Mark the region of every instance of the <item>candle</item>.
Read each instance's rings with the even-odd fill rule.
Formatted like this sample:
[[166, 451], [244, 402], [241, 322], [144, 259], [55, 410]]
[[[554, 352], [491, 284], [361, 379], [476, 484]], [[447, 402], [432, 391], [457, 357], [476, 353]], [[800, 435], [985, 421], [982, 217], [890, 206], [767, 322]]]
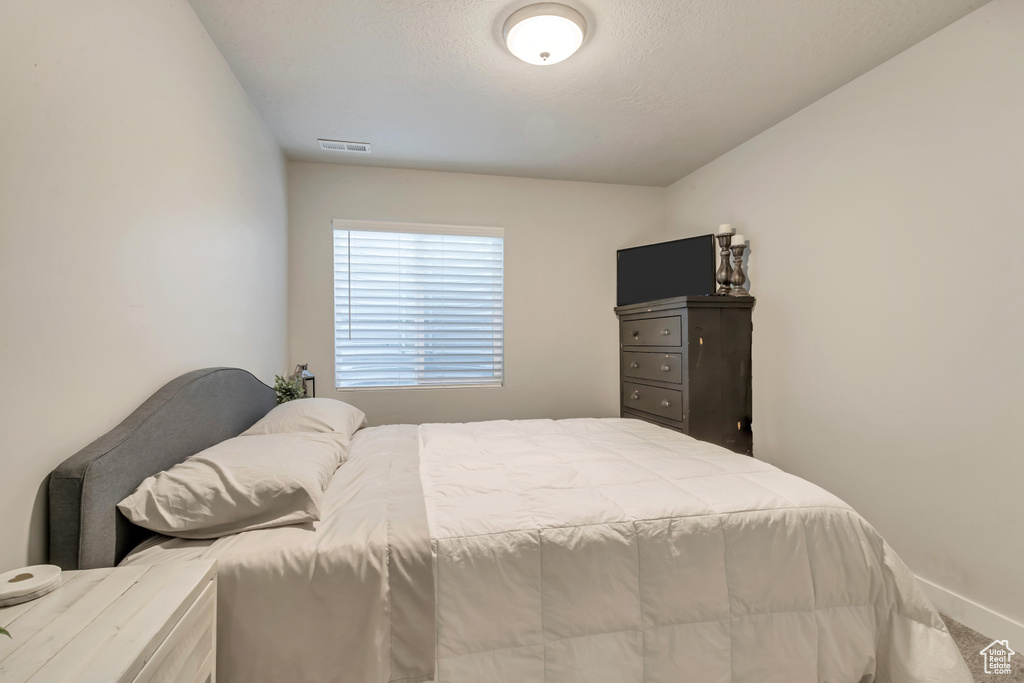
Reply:
[[734, 246], [746, 245], [746, 237], [741, 234], [735, 234], [731, 241], [731, 246], [736, 247]]
[[735, 229], [729, 224], [721, 224], [719, 227], [719, 234], [735, 234]]

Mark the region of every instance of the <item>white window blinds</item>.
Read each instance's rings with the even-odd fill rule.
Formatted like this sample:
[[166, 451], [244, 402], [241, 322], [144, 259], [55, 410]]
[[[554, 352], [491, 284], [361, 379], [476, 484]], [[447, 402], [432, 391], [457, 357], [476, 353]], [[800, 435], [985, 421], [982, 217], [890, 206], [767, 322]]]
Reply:
[[492, 228], [445, 228], [441, 226], [394, 226], [380, 229], [336, 219], [334, 234], [336, 388], [406, 387], [501, 386], [503, 378], [503, 230]]

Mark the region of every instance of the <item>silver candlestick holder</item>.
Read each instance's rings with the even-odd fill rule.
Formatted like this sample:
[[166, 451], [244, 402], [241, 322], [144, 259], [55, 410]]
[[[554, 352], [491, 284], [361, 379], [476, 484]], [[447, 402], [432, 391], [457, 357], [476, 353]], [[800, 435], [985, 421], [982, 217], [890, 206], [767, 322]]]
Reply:
[[747, 248], [746, 244], [741, 243], [730, 247], [734, 260], [735, 264], [732, 271], [731, 278], [732, 287], [729, 296], [746, 297], [752, 296], [742, 287], [746, 280], [746, 276], [743, 267], [743, 252]]
[[716, 281], [719, 286], [715, 293], [718, 295], [729, 295], [730, 293], [733, 272], [730, 260], [730, 246], [732, 238], [732, 233], [720, 233], [716, 235], [721, 250], [720, 255], [720, 264], [716, 273]]

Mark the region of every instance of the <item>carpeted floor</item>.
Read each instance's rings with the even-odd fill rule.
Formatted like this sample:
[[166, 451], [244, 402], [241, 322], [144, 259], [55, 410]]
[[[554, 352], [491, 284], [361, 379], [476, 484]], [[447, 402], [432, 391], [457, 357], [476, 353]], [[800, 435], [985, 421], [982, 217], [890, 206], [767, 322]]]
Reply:
[[941, 615], [957, 644], [973, 676], [976, 683], [1024, 683], [1024, 652], [1011, 656], [1012, 673], [1008, 674], [994, 675], [984, 673], [984, 658], [979, 652], [993, 642], [993, 638], [985, 636], [944, 615]]

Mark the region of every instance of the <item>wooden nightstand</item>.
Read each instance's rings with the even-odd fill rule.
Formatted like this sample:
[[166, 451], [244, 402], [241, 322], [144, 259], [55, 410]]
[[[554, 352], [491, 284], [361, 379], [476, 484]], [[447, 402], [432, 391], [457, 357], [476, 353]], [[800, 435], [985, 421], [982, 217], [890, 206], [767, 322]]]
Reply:
[[35, 601], [0, 609], [0, 623], [12, 634], [12, 640], [0, 635], [0, 680], [9, 683], [25, 681], [136, 681], [213, 682], [215, 678], [216, 642], [216, 563], [212, 561], [189, 561], [175, 564], [113, 568], [63, 572], [61, 588]]

